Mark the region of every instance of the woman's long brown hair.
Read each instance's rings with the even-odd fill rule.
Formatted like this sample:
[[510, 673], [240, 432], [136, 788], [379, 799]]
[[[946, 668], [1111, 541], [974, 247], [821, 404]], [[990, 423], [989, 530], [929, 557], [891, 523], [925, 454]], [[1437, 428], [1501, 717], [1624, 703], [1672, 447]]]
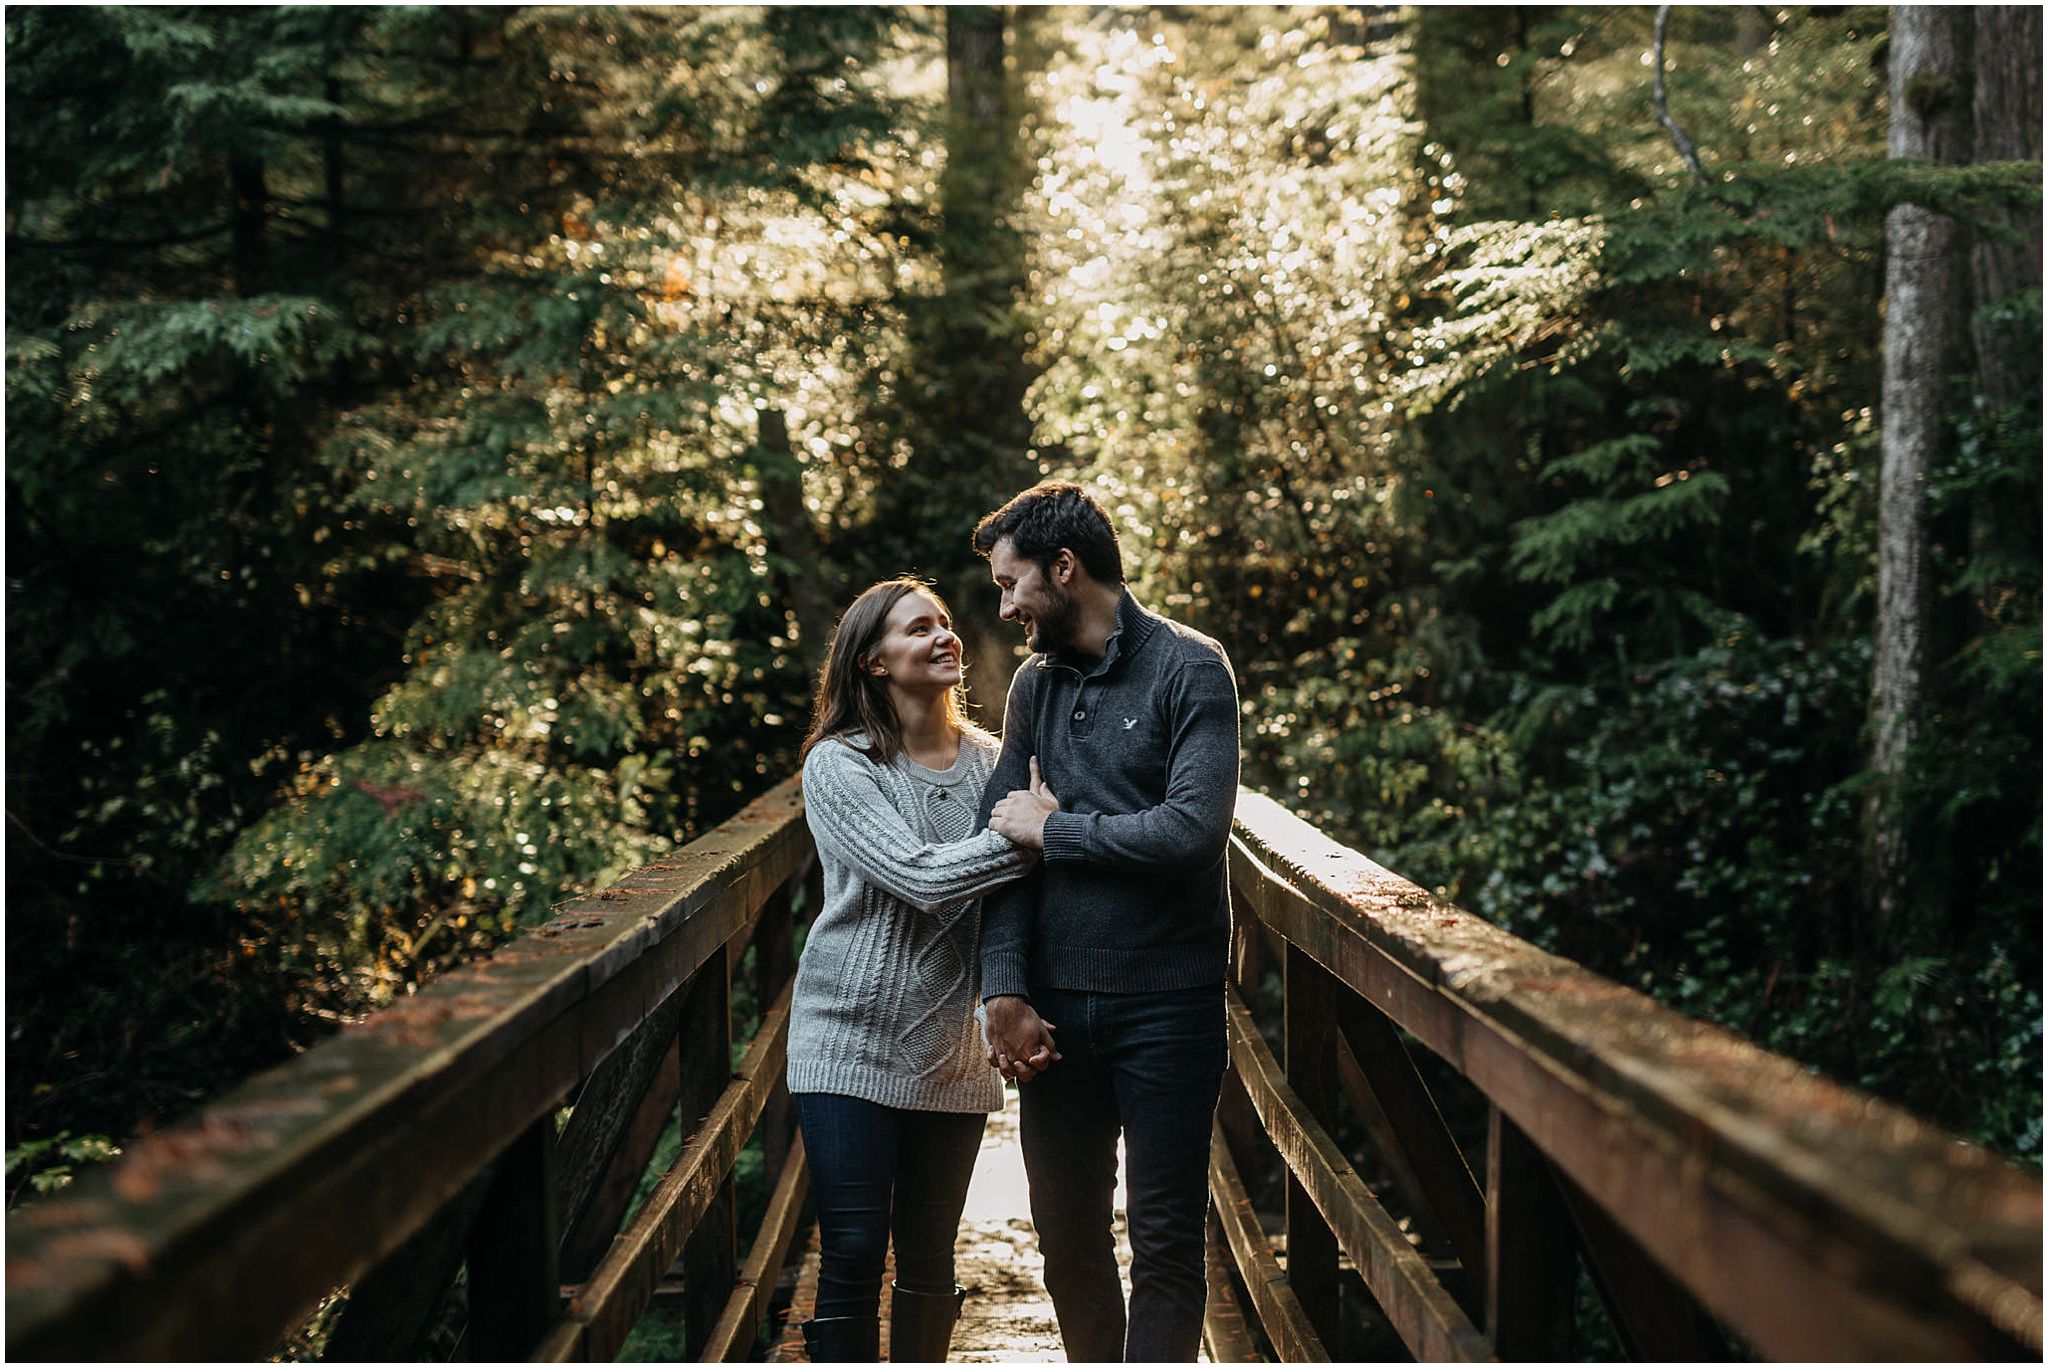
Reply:
[[[831, 639], [814, 702], [812, 726], [800, 753], [806, 757], [819, 742], [865, 732], [869, 745], [860, 752], [880, 764], [890, 764], [902, 750], [900, 725], [885, 679], [867, 673], [864, 664], [882, 640], [890, 613], [907, 594], [922, 593], [931, 598], [950, 619], [950, 612], [934, 588], [922, 580], [906, 576], [879, 582], [861, 593], [843, 613]], [[957, 685], [946, 693], [947, 719], [962, 732], [973, 729], [964, 709], [964, 685]]]

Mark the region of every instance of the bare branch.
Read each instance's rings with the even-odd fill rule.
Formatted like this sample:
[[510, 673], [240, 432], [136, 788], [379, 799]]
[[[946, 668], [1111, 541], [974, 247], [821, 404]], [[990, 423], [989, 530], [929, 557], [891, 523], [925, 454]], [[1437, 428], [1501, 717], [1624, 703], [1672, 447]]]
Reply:
[[1665, 53], [1667, 20], [1672, 7], [1667, 4], [1658, 6], [1655, 18], [1654, 35], [1654, 102], [1658, 121], [1669, 133], [1677, 149], [1696, 179], [1702, 183], [1706, 182], [1706, 175], [1694, 144], [1669, 113], [1665, 77]]

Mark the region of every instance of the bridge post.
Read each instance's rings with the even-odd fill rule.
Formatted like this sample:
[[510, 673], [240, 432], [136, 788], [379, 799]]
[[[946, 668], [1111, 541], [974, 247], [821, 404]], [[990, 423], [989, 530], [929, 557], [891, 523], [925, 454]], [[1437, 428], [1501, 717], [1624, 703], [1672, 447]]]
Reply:
[[[1334, 979], [1308, 955], [1290, 943], [1285, 953], [1283, 1013], [1286, 1080], [1315, 1119], [1328, 1129], [1335, 1115], [1338, 1078], [1336, 1051], [1337, 1002]], [[1288, 1280], [1322, 1342], [1338, 1360], [1345, 1356], [1340, 1339], [1338, 1245], [1332, 1229], [1295, 1173], [1296, 1164], [1289, 1162], [1285, 1193]]]
[[1553, 1167], [1559, 1191], [1577, 1229], [1589, 1272], [1625, 1353], [1634, 1361], [1727, 1361], [1734, 1357], [1724, 1336], [1688, 1292], [1575, 1183]]
[[472, 1361], [520, 1360], [529, 1357], [558, 1316], [559, 1300], [557, 1199], [555, 1189], [555, 1116], [552, 1108], [535, 1121], [499, 1159], [468, 1241], [468, 1347]]
[[1497, 1106], [1489, 1108], [1485, 1274], [1487, 1327], [1502, 1361], [1559, 1359], [1564, 1332], [1571, 1326], [1577, 1267], [1569, 1215], [1545, 1155]]
[[[754, 995], [763, 1010], [776, 999], [793, 971], [793, 935], [798, 879], [793, 879], [770, 897], [755, 937]], [[794, 1134], [793, 1104], [784, 1080], [777, 1079], [759, 1125], [763, 1151], [763, 1175], [771, 1186], [783, 1170]], [[814, 913], [822, 901], [822, 868], [814, 859], [800, 880], [807, 912]]]
[[[683, 1077], [680, 1104], [684, 1136], [695, 1135], [733, 1078], [730, 997], [732, 954], [730, 945], [712, 954], [687, 986], [680, 1029]], [[686, 1242], [679, 1262], [684, 1284], [684, 1356], [693, 1360], [700, 1356], [734, 1286], [737, 1262], [734, 1187], [729, 1175]]]
[[[1255, 1182], [1256, 1166], [1264, 1168], [1262, 1149], [1267, 1145], [1264, 1133], [1232, 1063], [1226, 1074], [1219, 1101], [1218, 1117], [1234, 1163]], [[1261, 926], [1256, 913], [1233, 886], [1231, 973], [1241, 998], [1248, 1003], [1261, 1002], [1260, 943]]]

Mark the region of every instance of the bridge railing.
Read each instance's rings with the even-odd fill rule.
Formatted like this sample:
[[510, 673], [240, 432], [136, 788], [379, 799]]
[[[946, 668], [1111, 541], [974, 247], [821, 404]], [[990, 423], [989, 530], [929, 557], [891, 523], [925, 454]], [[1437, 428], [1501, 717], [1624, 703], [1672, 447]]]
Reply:
[[[1213, 1160], [1212, 1356], [1318, 1359], [1343, 1348], [1340, 1287], [1360, 1284], [1418, 1358], [1547, 1357], [1583, 1255], [1630, 1351], [1660, 1358], [1714, 1357], [1719, 1324], [1771, 1357], [2033, 1357], [2040, 1352], [2040, 1182], [1871, 1099], [1826, 1082], [1725, 1032], [1690, 1021], [1449, 907], [1247, 791], [1231, 852], [1236, 938], [1230, 1021], [1232, 1062]], [[412, 1358], [459, 1280], [467, 1300], [466, 1358], [611, 1359], [655, 1296], [682, 1298], [689, 1355], [716, 1360], [745, 1355], [795, 1230], [807, 1173], [781, 1088], [795, 889], [818, 890], [798, 785], [791, 779], [685, 850], [571, 906], [547, 926], [327, 1040], [8, 1219], [7, 1351], [13, 1359], [260, 1358], [339, 1285], [351, 1294], [327, 1345], [334, 1359]], [[1424, 1079], [1449, 1069], [1476, 1087], [1488, 1111], [1477, 1177]], [[731, 1171], [750, 1135], [759, 1135], [771, 1195], [741, 1257]], [[760, 1027], [733, 1057], [731, 987], [747, 946]], [[1339, 1142], [1347, 1118], [1370, 1137], [1391, 1186], [1375, 1196]], [[679, 1117], [688, 1140], [651, 1193], [634, 1205], [657, 1135]], [[1280, 1250], [1253, 1200], [1273, 1168], [1285, 1173]], [[1277, 1013], [1260, 1022], [1267, 955], [1286, 981]]]
[[[471, 1359], [611, 1359], [657, 1293], [682, 1297], [688, 1353], [718, 1360], [746, 1354], [794, 1231], [808, 1175], [781, 1081], [791, 969], [792, 895], [816, 869], [797, 782], [792, 778], [686, 849], [574, 904], [543, 927], [248, 1082], [186, 1122], [138, 1140], [115, 1165], [80, 1176], [71, 1189], [8, 1216], [6, 1348], [10, 1359], [251, 1359], [265, 1356], [331, 1292], [346, 1283], [351, 1295], [326, 1345], [329, 1358], [413, 1359], [460, 1278], [468, 1304], [460, 1356]], [[751, 1135], [759, 1133], [772, 1194], [743, 1263], [737, 1248], [732, 1167]], [[760, 1027], [735, 1063], [731, 1034], [733, 973], [748, 946]], [[635, 1210], [638, 1184], [670, 1117], [688, 1132], [681, 1154]]]
[[[1290, 1362], [1345, 1357], [1339, 1283], [1360, 1284], [1411, 1353], [1422, 1360], [1555, 1358], [1569, 1330], [1581, 1258], [1626, 1353], [1676, 1361], [1728, 1357], [1724, 1327], [1765, 1357], [1799, 1359], [2039, 1358], [2041, 1350], [2041, 1186], [2037, 1177], [1720, 1029], [1692, 1020], [1474, 918], [1329, 839], [1264, 796], [1241, 794], [1230, 857], [1235, 943], [1229, 1006], [1231, 1065], [1214, 1148], [1210, 1347], [1216, 1360], [1251, 1357], [1261, 1346]], [[1285, 1270], [1241, 1176], [1275, 1172]], [[1334, 1137], [1341, 1130], [1371, 1140], [1383, 1193], [1370, 1189]], [[1460, 1146], [1445, 1113], [1463, 1119], [1483, 1105], [1486, 1130]], [[1277, 1011], [1257, 1012], [1277, 967]]]

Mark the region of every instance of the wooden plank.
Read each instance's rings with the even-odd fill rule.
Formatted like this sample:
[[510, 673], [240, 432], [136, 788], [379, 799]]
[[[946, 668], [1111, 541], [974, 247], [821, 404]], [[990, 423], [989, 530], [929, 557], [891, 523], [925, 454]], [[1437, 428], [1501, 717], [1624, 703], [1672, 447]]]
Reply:
[[817, 1224], [813, 1220], [805, 1226], [803, 1253], [798, 1256], [795, 1282], [789, 1303], [782, 1314], [780, 1330], [771, 1330], [772, 1343], [764, 1353], [764, 1361], [772, 1363], [801, 1363], [809, 1361], [801, 1326], [814, 1316], [820, 1269], [820, 1238]]
[[462, 1265], [470, 1231], [490, 1187], [492, 1170], [486, 1169], [400, 1247], [350, 1287], [346, 1305], [326, 1345], [324, 1357], [331, 1362], [412, 1361], [423, 1357], [424, 1341], [436, 1315], [451, 1294], [453, 1282]]
[[1905, 1355], [1941, 1359], [2039, 1354], [2041, 1345], [2041, 1181], [1882, 1103], [1822, 1079], [1727, 1032], [1689, 1019], [1487, 925], [1327, 838], [1268, 799], [1241, 791], [1231, 871], [1257, 914], [1470, 1078], [1571, 1178], [1715, 1314], [1768, 1356], [1793, 1358]]
[[671, 994], [621, 1045], [605, 1058], [584, 1084], [558, 1146], [558, 1171], [561, 1175], [561, 1220], [565, 1232], [560, 1263], [564, 1281], [582, 1281], [608, 1246], [643, 1173], [680, 1087], [678, 1031], [683, 1003], [681, 991]]
[[556, 1136], [554, 1116], [545, 1113], [500, 1157], [468, 1242], [468, 1322], [465, 1338], [473, 1361], [523, 1360], [534, 1349], [557, 1314], [560, 1282], [557, 1263], [559, 1235], [555, 1171]]
[[[1368, 1136], [1376, 1157], [1399, 1196], [1411, 1235], [1415, 1238], [1419, 1252], [1427, 1259], [1454, 1263], [1464, 1271], [1447, 1232], [1437, 1216], [1429, 1194], [1405, 1152], [1401, 1139], [1387, 1118], [1345, 1038], [1340, 1033], [1337, 1043], [1338, 1078]], [[1483, 1255], [1483, 1218], [1481, 1250]]]
[[1691, 1296], [1569, 1179], [1553, 1173], [1580, 1240], [1596, 1286], [1627, 1356], [1634, 1361], [1675, 1362], [1727, 1361], [1734, 1357], [1731, 1347]]
[[[1226, 1069], [1216, 1114], [1228, 1139], [1239, 1170], [1248, 1183], [1260, 1183], [1272, 1164], [1271, 1149], [1232, 1065]], [[1240, 996], [1247, 1001], [1257, 1001], [1258, 959], [1261, 931], [1255, 915], [1241, 909], [1234, 909], [1231, 929], [1233, 974], [1243, 973], [1234, 980]]]
[[583, 1282], [610, 1246], [670, 1119], [675, 1115], [681, 1092], [681, 1043], [674, 1031], [680, 1020], [680, 996], [672, 995], [678, 1011], [663, 1020], [670, 1034], [652, 1075], [644, 1082], [636, 1109], [584, 1201], [580, 1215], [564, 1237], [560, 1262], [564, 1282]]
[[1502, 1361], [1543, 1361], [1563, 1358], [1563, 1337], [1571, 1324], [1577, 1265], [1570, 1239], [1569, 1218], [1543, 1155], [1498, 1107], [1489, 1109], [1487, 1202], [1486, 1307], [1487, 1326]]
[[595, 1066], [799, 867], [810, 850], [798, 781], [792, 778], [680, 853], [572, 906], [552, 923], [246, 1083], [190, 1120], [139, 1141], [115, 1164], [83, 1174], [63, 1197], [11, 1215], [7, 1231], [7, 1354], [29, 1360], [259, 1358], [316, 1299], [387, 1257]]
[[1248, 1009], [1232, 989], [1226, 996], [1232, 1061], [1274, 1145], [1328, 1221], [1337, 1241], [1398, 1333], [1419, 1361], [1483, 1361], [1493, 1356], [1492, 1346], [1475, 1328], [1367, 1188], [1327, 1132], [1303, 1107], [1262, 1038]]
[[[1283, 957], [1283, 1042], [1285, 1079], [1305, 1119], [1320, 1126], [1334, 1113], [1337, 1087], [1334, 1051], [1336, 1035], [1330, 1028], [1337, 1007], [1330, 976], [1300, 950], [1288, 946]], [[1285, 1180], [1286, 1266], [1290, 1283], [1326, 1346], [1344, 1359], [1338, 1289], [1338, 1240], [1291, 1160]], [[1282, 1159], [1289, 1158], [1287, 1148], [1281, 1147]]]
[[1239, 1176], [1220, 1125], [1213, 1131], [1210, 1173], [1210, 1185], [1218, 1220], [1264, 1331], [1281, 1362], [1327, 1362], [1331, 1360], [1299, 1300], [1274, 1257]]
[[1245, 1363], [1262, 1361], [1245, 1320], [1232, 1277], [1233, 1261], [1222, 1234], [1219, 1217], [1212, 1210], [1207, 1219], [1205, 1268], [1207, 1287], [1203, 1331], [1203, 1345], [1211, 1363]]
[[[735, 952], [729, 941], [722, 958], [708, 963], [687, 989], [681, 1031], [684, 1049], [680, 1106], [685, 1132], [695, 1129], [718, 1102], [732, 1079], [731, 976]], [[683, 1280], [684, 1358], [698, 1358], [733, 1288], [737, 1258], [736, 1196], [730, 1172], [721, 1177], [712, 1200], [686, 1236], [678, 1270]], [[763, 1106], [752, 1120], [757, 1121], [772, 1087], [773, 1079], [764, 1080]]]
[[1475, 1285], [1484, 1283], [1485, 1203], [1479, 1185], [1396, 1030], [1386, 1018], [1362, 998], [1346, 993], [1338, 1003], [1336, 1016], [1345, 1056], [1357, 1067], [1371, 1105], [1394, 1135], [1395, 1147], [1410, 1176], [1403, 1188], [1413, 1184], [1430, 1219], [1439, 1227]]
[[1247, 899], [1238, 881], [1233, 879], [1230, 886], [1231, 918], [1230, 976], [1249, 1001], [1257, 998], [1261, 980], [1263, 928], [1256, 909]]
[[762, 1025], [731, 1083], [607, 1255], [533, 1357], [543, 1361], [608, 1361], [615, 1358], [631, 1329], [682, 1250], [688, 1234], [711, 1207], [724, 1180], [758, 1120], [773, 1080], [781, 1075], [786, 1056], [789, 995], [787, 991], [763, 1016]]
[[800, 1223], [804, 1202], [810, 1187], [810, 1173], [800, 1134], [793, 1142], [734, 1289], [718, 1321], [709, 1334], [700, 1362], [744, 1362], [750, 1355], [781, 1270]]
[[[764, 914], [754, 941], [754, 999], [757, 1004], [774, 1001], [794, 975], [794, 903], [802, 881], [808, 877], [808, 869], [794, 877], [764, 905]], [[796, 1130], [794, 1106], [784, 1082], [779, 1079], [764, 1111], [760, 1129], [764, 1172], [781, 1174]]]

